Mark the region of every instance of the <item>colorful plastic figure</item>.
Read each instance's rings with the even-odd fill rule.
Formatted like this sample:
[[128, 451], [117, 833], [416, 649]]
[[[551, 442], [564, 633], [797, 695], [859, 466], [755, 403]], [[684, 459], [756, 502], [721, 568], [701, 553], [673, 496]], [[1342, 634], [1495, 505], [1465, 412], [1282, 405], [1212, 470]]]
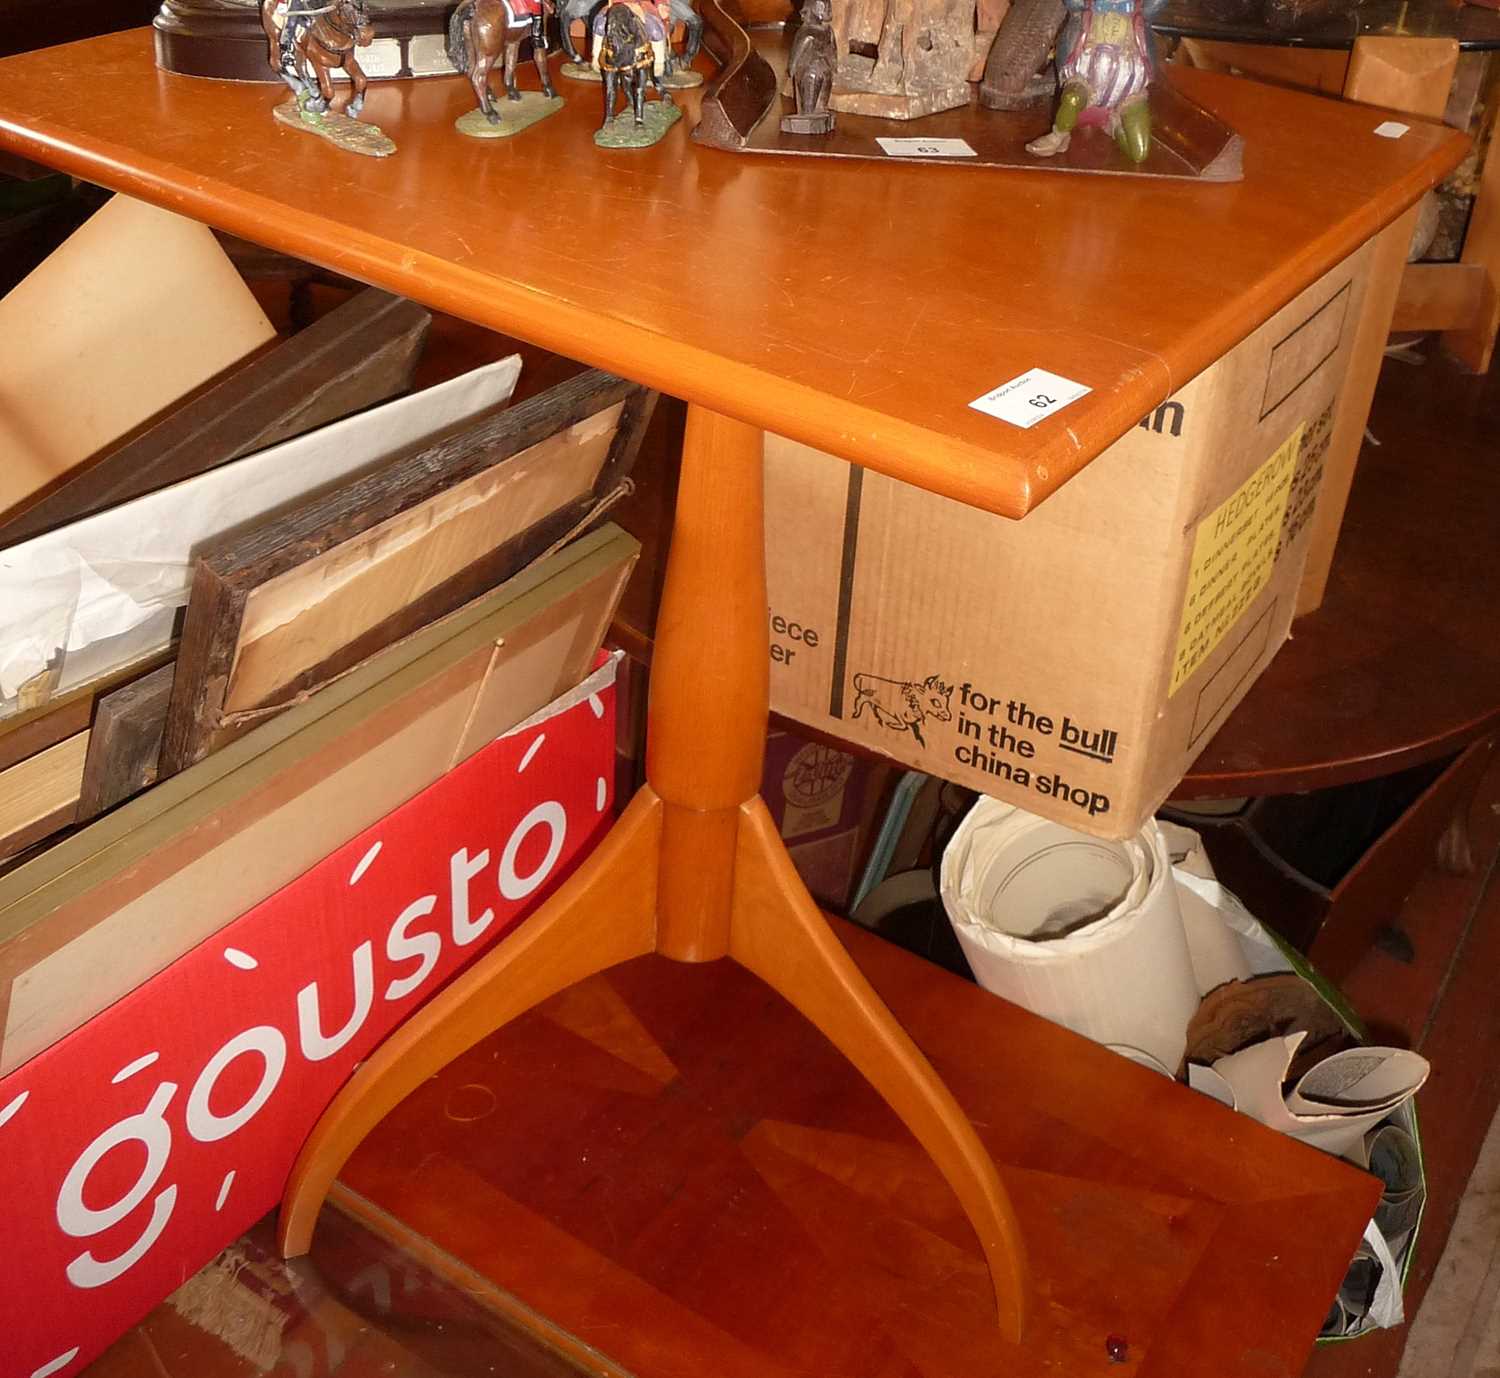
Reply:
[[1149, 153], [1152, 130], [1147, 91], [1158, 67], [1148, 17], [1162, 7], [1166, 0], [1065, 0], [1067, 16], [1056, 45], [1060, 97], [1051, 132], [1025, 145], [1036, 156], [1053, 156], [1068, 149], [1075, 126], [1104, 126], [1131, 162], [1142, 163]]

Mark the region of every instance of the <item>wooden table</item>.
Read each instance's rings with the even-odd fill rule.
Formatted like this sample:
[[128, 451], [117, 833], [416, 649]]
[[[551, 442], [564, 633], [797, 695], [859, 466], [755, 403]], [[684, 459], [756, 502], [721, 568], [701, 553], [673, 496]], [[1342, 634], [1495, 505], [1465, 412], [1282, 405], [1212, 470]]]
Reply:
[[[270, 122], [271, 92], [161, 75], [152, 65], [149, 34], [136, 31], [0, 62], [0, 145], [268, 245], [676, 394], [689, 403], [682, 476], [654, 667], [646, 786], [590, 861], [523, 927], [427, 1006], [358, 1071], [307, 1143], [283, 1205], [283, 1244], [304, 1249], [327, 1187], [352, 1148], [406, 1093], [497, 1026], [593, 972], [650, 952], [697, 963], [731, 955], [807, 1015], [887, 1099], [950, 1181], [989, 1261], [1002, 1337], [1022, 1337], [1030, 1282], [1007, 1191], [962, 1110], [835, 940], [796, 876], [757, 792], [769, 699], [762, 510], [762, 430], [773, 430], [959, 501], [1018, 519], [1187, 380], [1411, 205], [1459, 160], [1466, 141], [1442, 127], [1417, 125], [1399, 142], [1374, 136], [1367, 112], [1196, 72], [1172, 78], [1246, 137], [1246, 180], [1213, 186], [954, 168], [796, 163], [703, 152], [686, 143], [695, 114], [650, 152], [601, 155], [590, 142], [598, 95], [583, 87], [560, 116], [500, 146], [464, 141], [450, 127], [469, 100], [460, 81], [431, 81], [374, 89], [366, 113], [402, 146], [390, 161], [361, 161]], [[1063, 415], [1020, 431], [969, 408], [969, 401], [1034, 366], [1060, 373], [1092, 388]]]

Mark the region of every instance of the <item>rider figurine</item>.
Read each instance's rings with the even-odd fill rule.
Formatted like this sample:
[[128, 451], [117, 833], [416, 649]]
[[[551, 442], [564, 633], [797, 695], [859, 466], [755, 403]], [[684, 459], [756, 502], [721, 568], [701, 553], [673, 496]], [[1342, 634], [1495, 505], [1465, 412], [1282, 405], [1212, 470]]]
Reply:
[[551, 10], [545, 0], [501, 0], [511, 27], [516, 27], [527, 21], [531, 24], [533, 45], [537, 50], [545, 52], [548, 48], [545, 23], [546, 16]]
[[331, 7], [326, 0], [264, 0], [262, 18], [271, 47], [269, 58], [278, 75], [285, 81], [299, 101], [306, 99], [316, 105], [317, 92], [305, 83], [299, 62], [298, 39], [311, 25], [317, 16], [329, 12]]
[[279, 0], [275, 13], [279, 20], [280, 40], [279, 48], [280, 66], [283, 72], [296, 70], [296, 45], [298, 36], [309, 26], [316, 15], [327, 11], [328, 7], [322, 0]]
[[[671, 25], [670, 0], [620, 0], [639, 19], [653, 55], [653, 75], [659, 79], [667, 71], [668, 41]], [[596, 71], [602, 70], [605, 23], [609, 5], [599, 8], [592, 25], [592, 65]]]

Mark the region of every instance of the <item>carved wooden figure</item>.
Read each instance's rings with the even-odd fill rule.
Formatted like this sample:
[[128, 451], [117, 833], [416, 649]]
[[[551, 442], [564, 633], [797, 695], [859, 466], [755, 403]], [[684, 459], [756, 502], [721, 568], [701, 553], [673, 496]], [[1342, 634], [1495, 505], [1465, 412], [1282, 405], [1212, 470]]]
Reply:
[[1015, 0], [1001, 20], [986, 61], [979, 93], [980, 104], [990, 109], [1017, 110], [1042, 104], [1050, 100], [1056, 86], [1049, 68], [1044, 74], [1056, 39], [1067, 14], [1063, 0]]
[[974, 56], [976, 0], [832, 0], [832, 26], [839, 54], [831, 106], [836, 111], [906, 120], [967, 105], [971, 96], [968, 79]]
[[797, 112], [782, 117], [781, 128], [786, 133], [821, 135], [833, 132], [835, 117], [829, 106], [837, 57], [836, 47], [830, 25], [832, 10], [830, 0], [806, 0], [800, 24], [792, 41], [788, 67], [789, 81]]

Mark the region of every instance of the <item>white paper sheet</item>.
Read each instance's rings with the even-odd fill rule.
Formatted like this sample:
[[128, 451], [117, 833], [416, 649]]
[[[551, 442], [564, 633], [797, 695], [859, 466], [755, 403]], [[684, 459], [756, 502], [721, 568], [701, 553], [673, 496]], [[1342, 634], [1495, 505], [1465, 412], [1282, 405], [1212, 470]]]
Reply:
[[1282, 1088], [1294, 1055], [1306, 1036], [1305, 1030], [1257, 1043], [1216, 1061], [1212, 1069], [1232, 1090], [1236, 1108], [1269, 1127], [1338, 1157], [1350, 1152], [1367, 1131], [1416, 1094], [1430, 1073], [1429, 1063], [1419, 1055], [1403, 1049], [1360, 1047], [1327, 1058], [1308, 1071], [1284, 1097]]
[[169, 643], [178, 609], [187, 602], [193, 553], [201, 544], [508, 401], [520, 372], [520, 358], [513, 355], [435, 387], [393, 401], [0, 552], [0, 718], [17, 711], [19, 690], [63, 654], [56, 693], [125, 665]]

